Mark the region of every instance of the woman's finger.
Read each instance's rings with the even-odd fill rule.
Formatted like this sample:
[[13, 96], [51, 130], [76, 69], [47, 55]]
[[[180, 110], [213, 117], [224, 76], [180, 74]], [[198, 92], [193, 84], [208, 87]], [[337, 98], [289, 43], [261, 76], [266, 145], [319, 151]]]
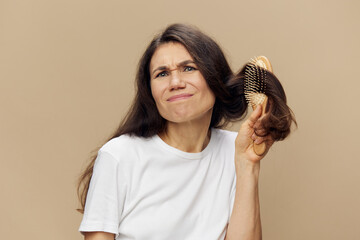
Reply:
[[266, 142], [267, 146], [270, 147], [271, 147], [271, 146], [274, 142], [274, 141], [269, 133], [268, 135], [262, 137], [257, 135], [254, 133], [251, 137], [251, 139], [255, 142], [253, 143], [260, 144], [263, 142]]
[[255, 144], [260, 144], [266, 139], [262, 137], [261, 137], [257, 137], [254, 141]]
[[251, 137], [252, 140], [255, 141], [257, 137], [257, 136], [254, 132]]
[[249, 124], [252, 128], [254, 125], [261, 116], [262, 112], [262, 108], [261, 105], [258, 105], [256, 109], [252, 112], [248, 119], [249, 120]]
[[[258, 136], [259, 136], [263, 137], [267, 135], [267, 131], [261, 126], [261, 128], [254, 126], [254, 133]], [[257, 125], [256, 123], [255, 125]]]

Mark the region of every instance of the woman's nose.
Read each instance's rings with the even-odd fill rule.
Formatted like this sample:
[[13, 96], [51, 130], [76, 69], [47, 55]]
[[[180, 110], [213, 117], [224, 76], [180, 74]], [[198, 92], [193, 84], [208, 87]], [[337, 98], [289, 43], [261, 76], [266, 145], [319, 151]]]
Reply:
[[171, 90], [175, 90], [180, 88], [184, 88], [186, 85], [184, 81], [184, 80], [179, 72], [180, 71], [175, 71], [178, 69], [174, 69], [173, 71], [172, 69], [170, 76], [169, 89]]

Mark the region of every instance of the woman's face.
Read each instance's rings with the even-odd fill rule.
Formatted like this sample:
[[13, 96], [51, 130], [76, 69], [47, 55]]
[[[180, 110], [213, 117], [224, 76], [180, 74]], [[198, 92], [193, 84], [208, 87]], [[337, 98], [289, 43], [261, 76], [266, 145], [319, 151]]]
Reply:
[[150, 64], [151, 88], [152, 94], [157, 106], [160, 115], [168, 121], [177, 123], [190, 121], [207, 117], [211, 118], [212, 110], [215, 102], [215, 98], [213, 93], [208, 86], [206, 81], [198, 69], [192, 57], [182, 44], [174, 42], [169, 42], [159, 46], [152, 57]]

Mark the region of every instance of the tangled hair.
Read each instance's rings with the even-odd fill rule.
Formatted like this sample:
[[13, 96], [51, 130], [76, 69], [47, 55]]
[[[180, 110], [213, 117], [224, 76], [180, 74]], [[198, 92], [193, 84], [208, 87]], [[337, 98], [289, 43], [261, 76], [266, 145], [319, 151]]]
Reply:
[[[150, 42], [139, 62], [136, 77], [136, 93], [131, 107], [117, 129], [107, 141], [124, 134], [147, 138], [164, 131], [166, 127], [166, 121], [159, 113], [154, 100], [152, 96], [150, 84], [150, 63], [153, 55], [159, 46], [170, 42], [174, 42], [182, 44], [193, 58], [195, 63], [215, 96], [215, 102], [209, 128], [220, 128], [225, 126], [229, 122], [240, 120], [246, 115], [247, 109], [244, 93], [243, 72], [234, 75], [220, 47], [215, 41], [195, 27], [183, 24], [172, 24]], [[286, 104], [286, 98], [280, 82], [269, 92], [273, 103], [270, 110], [273, 114], [269, 115], [268, 120], [264, 121], [271, 134], [279, 130], [278, 126], [282, 126], [280, 136], [284, 139], [291, 130], [285, 128], [290, 126], [292, 118], [283, 117], [290, 112]], [[84, 211], [85, 204], [90, 181], [93, 171], [94, 164], [97, 157], [97, 150], [88, 165], [80, 176], [78, 184], [78, 194], [81, 205], [80, 212]]]
[[[267, 106], [265, 108], [265, 116], [261, 120], [262, 131], [261, 135], [258, 130], [255, 130], [255, 133], [260, 136], [267, 136], [269, 133], [274, 141], [279, 141], [283, 140], [290, 134], [292, 122], [297, 126], [294, 114], [287, 104], [287, 100], [285, 92], [280, 82], [274, 74], [270, 71], [264, 70], [266, 73], [265, 84], [266, 86], [265, 93], [268, 98]], [[229, 91], [231, 91], [231, 95], [236, 99], [245, 99], [244, 93], [245, 75], [246, 64], [227, 84]], [[242, 116], [238, 116], [236, 109], [233, 108], [232, 115], [228, 118], [235, 119]]]

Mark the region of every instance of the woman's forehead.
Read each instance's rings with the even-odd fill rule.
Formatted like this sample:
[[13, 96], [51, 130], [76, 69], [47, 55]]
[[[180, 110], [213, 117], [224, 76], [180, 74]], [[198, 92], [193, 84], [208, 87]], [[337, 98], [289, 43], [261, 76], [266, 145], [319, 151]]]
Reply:
[[192, 56], [190, 54], [187, 50], [182, 44], [174, 42], [170, 42], [161, 45], [156, 49], [151, 59], [150, 64], [150, 71], [160, 66], [170, 66], [174, 65], [175, 66], [178, 64], [187, 60], [193, 60]]

